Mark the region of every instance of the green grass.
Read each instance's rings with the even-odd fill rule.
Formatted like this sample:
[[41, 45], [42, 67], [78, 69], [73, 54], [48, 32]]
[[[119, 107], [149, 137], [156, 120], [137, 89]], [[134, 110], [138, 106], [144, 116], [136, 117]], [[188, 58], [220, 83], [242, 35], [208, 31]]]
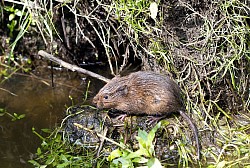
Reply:
[[33, 128], [33, 132], [40, 138], [42, 142], [40, 147], [37, 148], [36, 157], [35, 159], [29, 161], [33, 166], [38, 167], [73, 167], [83, 167], [83, 165], [87, 168], [87, 167], [91, 168], [96, 161], [97, 168], [98, 167], [102, 167], [103, 164], [107, 164], [104, 157], [101, 157], [97, 158], [96, 155], [96, 150], [93, 150], [91, 147], [87, 146], [82, 146], [75, 144], [70, 144], [67, 140], [62, 137], [62, 129], [58, 128], [53, 131], [45, 129], [43, 130], [48, 136], [45, 137], [40, 134]]

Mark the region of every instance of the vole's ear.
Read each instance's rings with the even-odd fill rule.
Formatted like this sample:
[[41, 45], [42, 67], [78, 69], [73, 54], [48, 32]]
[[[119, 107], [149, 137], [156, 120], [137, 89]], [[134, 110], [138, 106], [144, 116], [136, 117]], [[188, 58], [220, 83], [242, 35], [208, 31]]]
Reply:
[[114, 80], [115, 80], [120, 78], [121, 76], [120, 75], [116, 75], [116, 76], [111, 79]]
[[127, 95], [128, 91], [128, 86], [126, 85], [121, 85], [123, 86], [119, 86], [117, 89], [117, 93], [118, 92], [122, 95]]

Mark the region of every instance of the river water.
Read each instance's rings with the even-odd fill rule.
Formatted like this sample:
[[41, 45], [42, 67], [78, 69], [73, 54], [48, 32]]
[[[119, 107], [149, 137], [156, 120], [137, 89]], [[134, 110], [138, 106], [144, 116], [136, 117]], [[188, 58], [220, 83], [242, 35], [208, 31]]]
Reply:
[[[54, 76], [55, 87], [51, 87], [51, 76], [47, 74], [43, 79], [39, 77], [39, 78], [29, 75], [18, 74], [13, 76], [0, 84], [0, 109], [4, 109], [11, 114], [17, 113], [18, 114], [25, 114], [25, 118], [16, 121], [12, 121], [12, 118], [6, 114], [4, 116], [0, 116], [0, 168], [15, 168], [32, 167], [27, 161], [33, 157], [36, 150], [41, 144], [41, 140], [31, 131], [34, 127], [37, 132], [41, 133], [41, 129], [46, 128], [53, 128], [59, 124], [64, 116], [66, 108], [74, 104], [82, 103], [85, 94], [88, 81], [72, 72], [57, 72]], [[72, 96], [72, 99], [68, 98]]]

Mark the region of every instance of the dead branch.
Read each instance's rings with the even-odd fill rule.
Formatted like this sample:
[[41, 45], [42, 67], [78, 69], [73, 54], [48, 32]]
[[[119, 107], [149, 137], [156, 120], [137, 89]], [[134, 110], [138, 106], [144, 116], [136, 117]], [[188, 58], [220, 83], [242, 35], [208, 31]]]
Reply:
[[111, 80], [100, 75], [90, 71], [86, 70], [75, 65], [70, 64], [58, 58], [57, 58], [50, 54], [42, 50], [41, 49], [38, 53], [39, 55], [44, 57], [64, 67], [72, 71], [76, 71], [90, 76], [98, 79], [103, 81], [107, 83]]

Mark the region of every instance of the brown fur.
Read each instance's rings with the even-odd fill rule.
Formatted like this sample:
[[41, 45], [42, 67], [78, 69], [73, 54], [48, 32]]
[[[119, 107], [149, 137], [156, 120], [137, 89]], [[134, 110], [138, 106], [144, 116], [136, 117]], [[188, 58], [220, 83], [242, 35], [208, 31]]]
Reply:
[[167, 76], [158, 73], [147, 71], [139, 71], [123, 77], [116, 77], [114, 78], [104, 86], [94, 98], [92, 102], [96, 103], [99, 108], [112, 108], [126, 112], [132, 114], [145, 113], [149, 115], [164, 114], [177, 111], [182, 108], [181, 91], [176, 83]]

